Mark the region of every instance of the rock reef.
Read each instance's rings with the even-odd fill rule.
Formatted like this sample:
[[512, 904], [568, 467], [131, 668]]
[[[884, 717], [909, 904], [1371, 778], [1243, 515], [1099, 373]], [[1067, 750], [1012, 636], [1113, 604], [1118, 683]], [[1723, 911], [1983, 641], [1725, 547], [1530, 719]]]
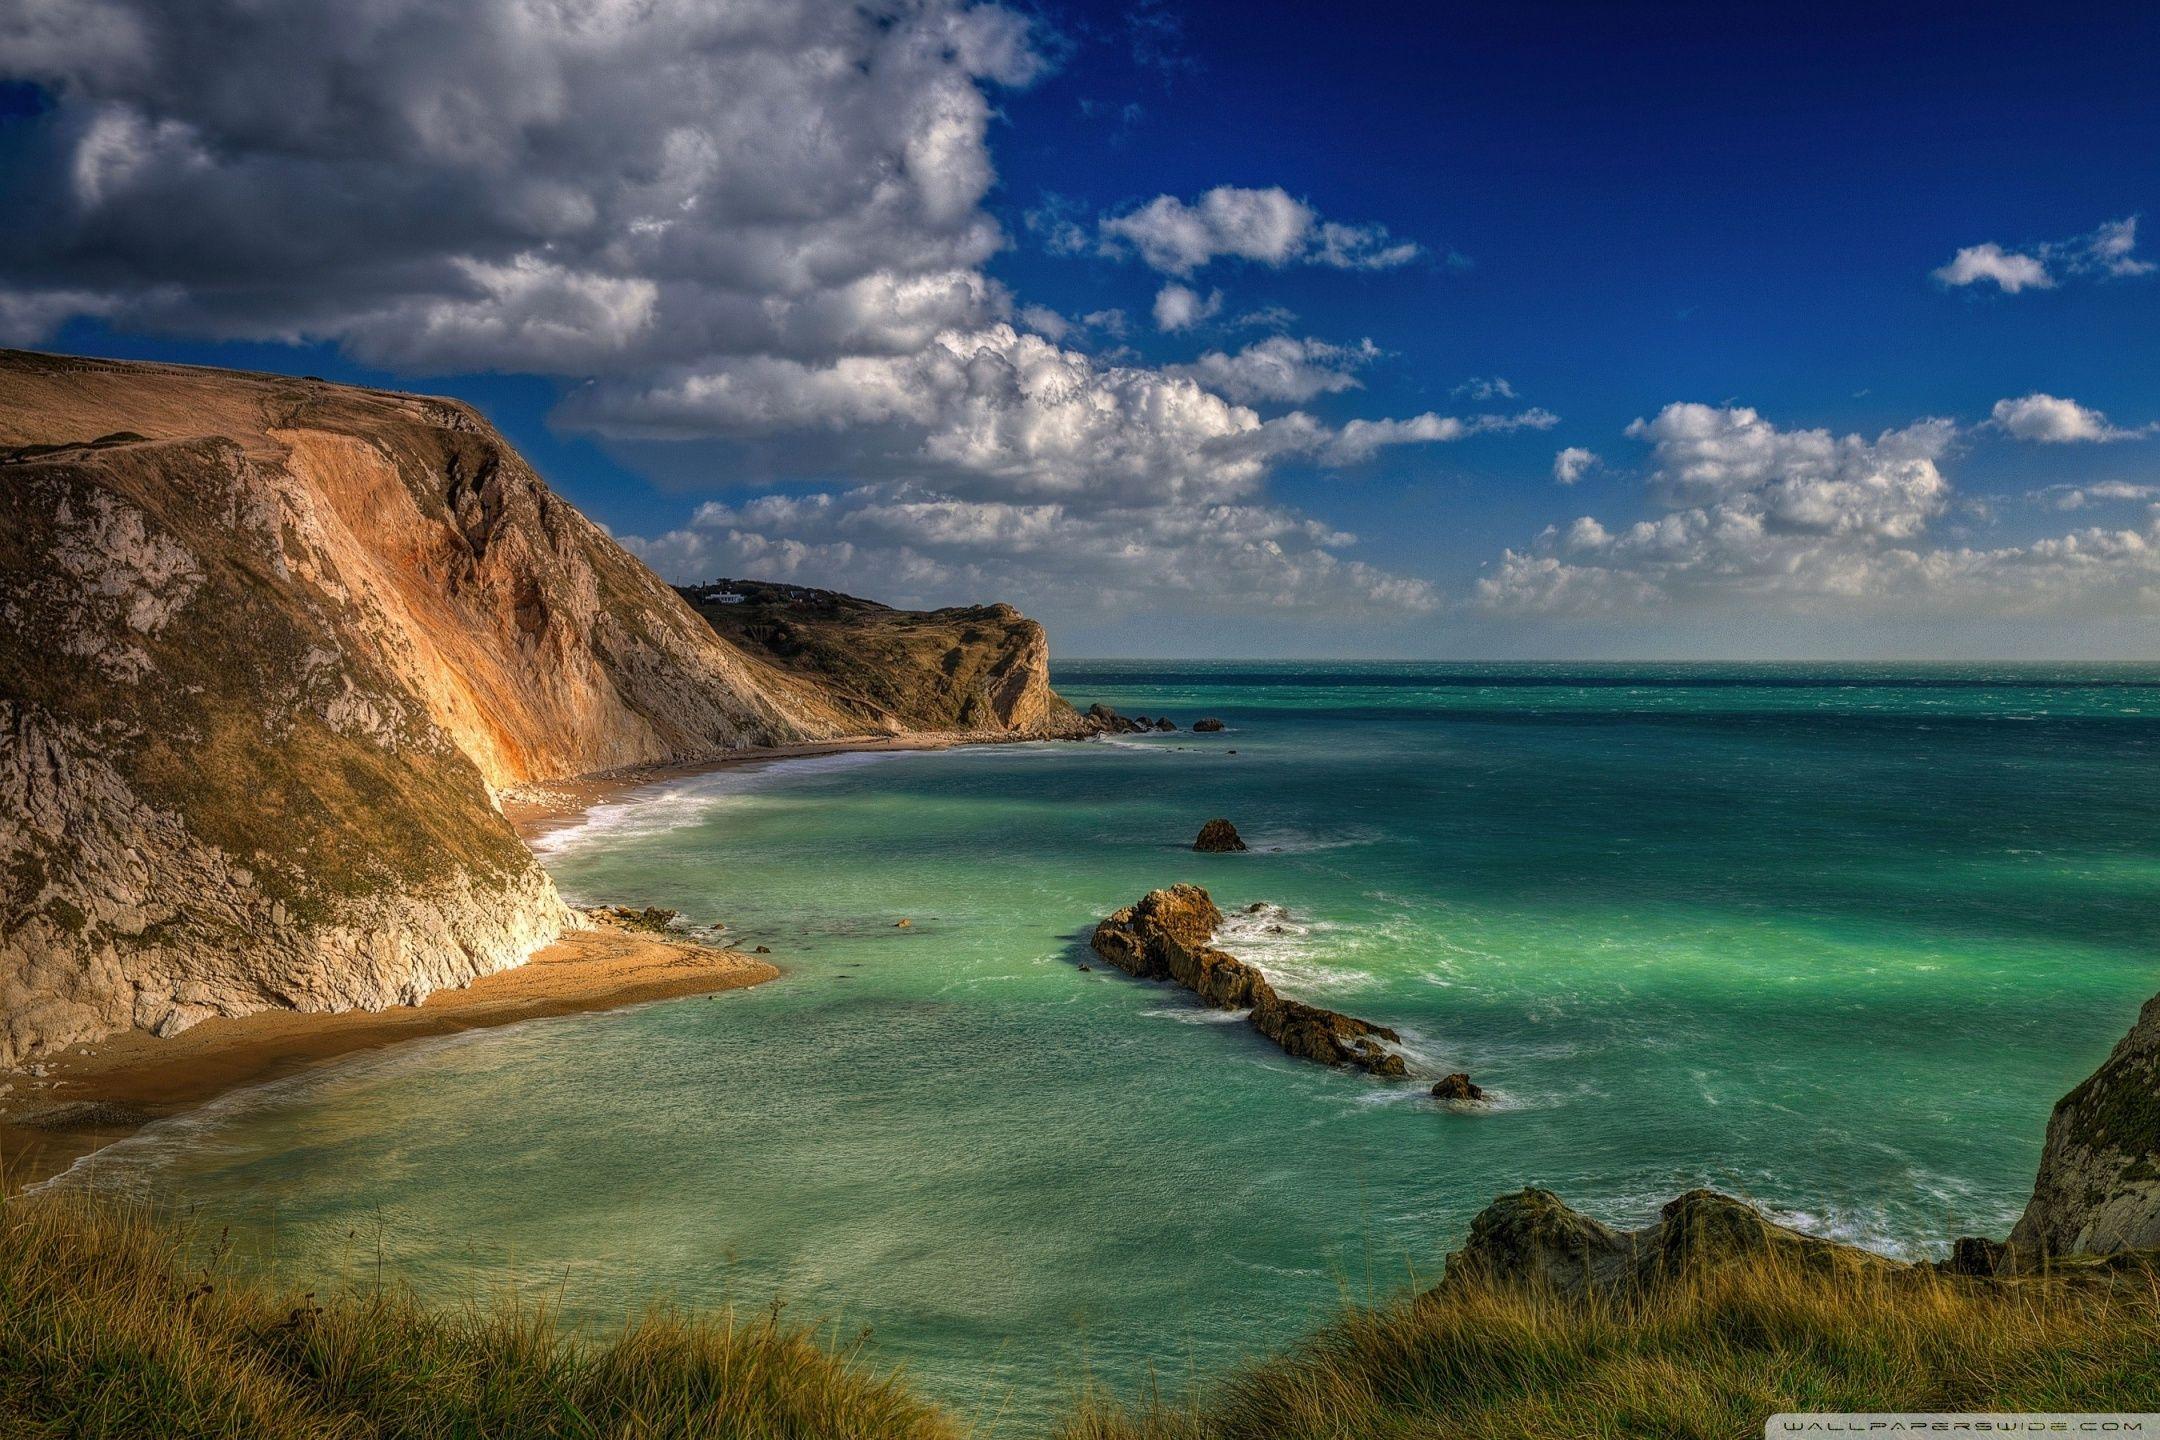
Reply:
[[1249, 1010], [1248, 1024], [1292, 1056], [1330, 1065], [1354, 1067], [1382, 1077], [1401, 1078], [1408, 1074], [1402, 1057], [1386, 1047], [1401, 1042], [1394, 1030], [1327, 1009], [1280, 997], [1259, 970], [1209, 943], [1224, 917], [1205, 889], [1187, 883], [1153, 891], [1103, 920], [1092, 933], [1091, 948], [1111, 964], [1139, 978], [1180, 983], [1213, 1008]]

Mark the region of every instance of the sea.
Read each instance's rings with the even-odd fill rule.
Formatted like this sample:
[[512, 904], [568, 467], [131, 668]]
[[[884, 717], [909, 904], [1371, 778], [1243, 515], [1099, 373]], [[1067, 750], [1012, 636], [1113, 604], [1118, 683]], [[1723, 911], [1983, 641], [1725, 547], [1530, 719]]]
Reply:
[[[525, 1296], [600, 1334], [656, 1302], [784, 1311], [819, 1325], [993, 1434], [1030, 1434], [1083, 1390], [1179, 1397], [1292, 1342], [1340, 1308], [1433, 1284], [1475, 1213], [1497, 1194], [1540, 1185], [1607, 1222], [1636, 1225], [1691, 1186], [1717, 1186], [1794, 1225], [1900, 1256], [1938, 1255], [1959, 1234], [2003, 1235], [2026, 1201], [2052, 1103], [2100, 1061], [2160, 980], [2160, 667], [2145, 665], [1779, 665], [1065, 662], [1053, 682], [1073, 702], [1226, 727], [1095, 740], [834, 756], [728, 769], [624, 794], [538, 841], [541, 858], [571, 900], [671, 907], [738, 946], [768, 945], [784, 976], [757, 989], [409, 1044], [231, 1097], [107, 1149], [65, 1180], [158, 1197], [233, 1230], [254, 1262], [311, 1287], [389, 1275], [447, 1303]], [[1392, 1082], [1299, 1061], [1181, 991], [1088, 963], [1087, 934], [1105, 913], [1176, 880], [1203, 884], [1231, 916], [1217, 943], [1263, 969], [1280, 991], [1396, 1028], [1418, 1080]], [[1435, 1103], [1431, 1079], [1466, 1071], [1489, 1095], [1482, 1108]], [[1195, 832], [1219, 815], [1243, 832], [1247, 853], [1195, 854]]]

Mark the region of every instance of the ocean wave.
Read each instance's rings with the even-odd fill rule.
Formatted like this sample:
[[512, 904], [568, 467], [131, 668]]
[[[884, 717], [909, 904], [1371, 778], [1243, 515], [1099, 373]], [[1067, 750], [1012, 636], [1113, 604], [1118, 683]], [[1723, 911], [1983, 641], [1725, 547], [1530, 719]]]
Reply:
[[1216, 944], [1259, 969], [1270, 982], [1294, 990], [1320, 990], [1353, 989], [1373, 982], [1372, 971], [1333, 962], [1340, 952], [1347, 928], [1323, 921], [1295, 919], [1286, 908], [1261, 902], [1261, 909], [1244, 908], [1227, 914], [1216, 934]]
[[942, 754], [947, 752], [863, 751], [742, 763], [704, 774], [633, 789], [617, 799], [597, 803], [572, 822], [536, 835], [530, 846], [544, 861], [600, 845], [653, 837], [700, 824], [741, 797], [791, 779], [857, 768], [904, 755]]

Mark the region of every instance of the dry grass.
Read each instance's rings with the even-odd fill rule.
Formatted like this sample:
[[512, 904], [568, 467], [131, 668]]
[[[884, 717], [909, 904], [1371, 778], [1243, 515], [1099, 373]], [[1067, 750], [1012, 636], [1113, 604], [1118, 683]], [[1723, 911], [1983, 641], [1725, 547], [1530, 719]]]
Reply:
[[771, 1315], [746, 1320], [727, 1313], [691, 1318], [655, 1311], [602, 1344], [565, 1332], [542, 1306], [430, 1311], [401, 1289], [372, 1286], [338, 1296], [280, 1295], [235, 1277], [215, 1244], [195, 1244], [144, 1212], [79, 1198], [41, 1196], [0, 1201], [0, 1436], [125, 1440], [169, 1436], [294, 1440], [604, 1437], [800, 1440], [947, 1440], [958, 1433], [949, 1421], [890, 1377], [871, 1375], [854, 1352]]
[[[606, 1341], [570, 1333], [529, 1303], [433, 1311], [402, 1290], [368, 1282], [335, 1297], [280, 1295], [235, 1273], [212, 1236], [187, 1234], [140, 1210], [65, 1194], [0, 1200], [0, 1437], [239, 1437], [292, 1440], [572, 1437], [954, 1440], [965, 1428], [842, 1345], [771, 1315], [690, 1317], [655, 1311]], [[1697, 1275], [1623, 1301], [1590, 1302], [1475, 1286], [1348, 1312], [1292, 1353], [1244, 1371], [1183, 1404], [1083, 1397], [1060, 1428], [1061, 1440], [1272, 1440], [1439, 1437], [1455, 1440], [1575, 1440], [1759, 1436], [1765, 1416], [1780, 1409], [2067, 1410], [2160, 1408], [2160, 1290], [2142, 1270], [1996, 1283], [1909, 1272], [1807, 1271], [1774, 1261]]]
[[1257, 1366], [1183, 1405], [1155, 1402], [1127, 1410], [1100, 1396], [1084, 1401], [1061, 1432], [1062, 1440], [1316, 1440], [1446, 1437], [1450, 1440], [1726, 1439], [1761, 1436], [1764, 1420], [1780, 1410], [2146, 1410], [2160, 1407], [2160, 1295], [2148, 1273], [1984, 1283], [1919, 1272], [1829, 1272], [1775, 1262], [1704, 1273], [1625, 1301], [1570, 1301], [1547, 1294], [1470, 1287], [1347, 1313], [1291, 1354]]

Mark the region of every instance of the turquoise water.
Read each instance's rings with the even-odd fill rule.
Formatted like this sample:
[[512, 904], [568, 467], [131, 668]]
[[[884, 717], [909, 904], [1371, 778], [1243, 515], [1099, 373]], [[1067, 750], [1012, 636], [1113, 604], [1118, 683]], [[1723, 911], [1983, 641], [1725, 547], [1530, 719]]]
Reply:
[[[2003, 1233], [2025, 1200], [2051, 1101], [2094, 1066], [2160, 982], [2153, 930], [2160, 884], [2160, 667], [1223, 666], [1061, 665], [1055, 681], [1076, 702], [1229, 722], [1226, 733], [823, 759], [720, 773], [643, 792], [546, 839], [543, 857], [572, 898], [670, 906], [774, 950], [786, 977], [758, 990], [414, 1045], [229, 1102], [105, 1152], [94, 1172], [275, 1234], [279, 1262], [308, 1272], [391, 1264], [431, 1294], [491, 1293], [512, 1282], [602, 1326], [653, 1297], [792, 1306], [872, 1333], [871, 1352], [970, 1414], [1024, 1433], [1083, 1380], [1178, 1387], [1301, 1334], [1342, 1300], [1430, 1279], [1471, 1215], [1496, 1192], [1536, 1182], [1611, 1220], [1637, 1223], [1683, 1187], [1713, 1183], [1814, 1228], [1902, 1254], [1939, 1250], [1955, 1233]], [[1454, 1114], [1405, 1086], [1299, 1063], [1170, 990], [1075, 966], [1092, 921], [1155, 885], [1204, 883], [1227, 908], [1265, 900], [1290, 909], [1282, 934], [1242, 919], [1222, 941], [1292, 993], [1397, 1027], [1426, 1071], [1467, 1070], [1497, 1097], [1489, 1112]], [[1235, 820], [1254, 852], [1200, 857], [1184, 847], [1212, 814]]]

